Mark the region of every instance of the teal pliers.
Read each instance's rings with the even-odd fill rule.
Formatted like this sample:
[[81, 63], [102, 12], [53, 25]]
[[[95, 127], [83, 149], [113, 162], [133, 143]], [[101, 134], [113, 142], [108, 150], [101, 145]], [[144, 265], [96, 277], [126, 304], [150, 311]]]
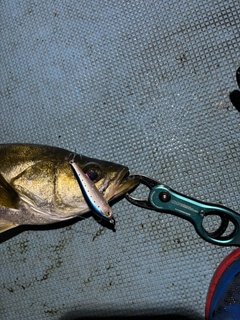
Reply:
[[[193, 224], [198, 234], [205, 240], [213, 244], [229, 246], [240, 246], [240, 215], [236, 212], [222, 205], [214, 204], [204, 202], [191, 198], [176, 191], [156, 180], [143, 175], [134, 175], [139, 181], [150, 189], [149, 196], [145, 199], [138, 199], [133, 197], [129, 194], [125, 195], [126, 199], [135, 205], [160, 212], [173, 214], [189, 221]], [[217, 215], [221, 221], [213, 231], [206, 230], [204, 221], [206, 217], [210, 218]]]

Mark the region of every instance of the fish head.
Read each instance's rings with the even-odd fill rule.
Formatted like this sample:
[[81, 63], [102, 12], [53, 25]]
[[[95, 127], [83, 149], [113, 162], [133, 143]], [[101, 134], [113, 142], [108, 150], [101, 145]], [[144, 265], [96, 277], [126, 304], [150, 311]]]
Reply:
[[137, 179], [129, 176], [129, 168], [125, 166], [116, 163], [95, 159], [84, 157], [78, 162], [76, 158], [76, 161], [84, 172], [95, 184], [98, 189], [103, 195], [106, 200], [110, 201], [119, 197], [125, 194], [135, 188], [139, 183]]

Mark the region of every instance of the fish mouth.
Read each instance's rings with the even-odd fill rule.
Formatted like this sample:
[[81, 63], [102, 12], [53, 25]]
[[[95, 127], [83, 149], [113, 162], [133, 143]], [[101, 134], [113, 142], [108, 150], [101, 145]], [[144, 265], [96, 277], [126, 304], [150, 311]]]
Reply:
[[109, 195], [108, 199], [112, 201], [113, 200], [123, 195], [132, 190], [139, 185], [139, 181], [136, 177], [130, 176], [129, 169], [126, 167], [120, 171], [115, 179], [115, 180], [109, 193]]

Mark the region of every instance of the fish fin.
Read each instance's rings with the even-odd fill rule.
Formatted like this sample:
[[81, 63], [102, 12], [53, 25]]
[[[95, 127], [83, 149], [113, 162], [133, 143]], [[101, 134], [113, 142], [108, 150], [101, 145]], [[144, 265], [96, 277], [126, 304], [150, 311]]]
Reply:
[[0, 233], [4, 232], [10, 229], [17, 227], [19, 225], [10, 222], [4, 221], [0, 221]]
[[[17, 209], [18, 207], [18, 203], [20, 199], [18, 194], [15, 190], [4, 178], [0, 173], [0, 206]], [[1, 226], [1, 221], [0, 224]]]

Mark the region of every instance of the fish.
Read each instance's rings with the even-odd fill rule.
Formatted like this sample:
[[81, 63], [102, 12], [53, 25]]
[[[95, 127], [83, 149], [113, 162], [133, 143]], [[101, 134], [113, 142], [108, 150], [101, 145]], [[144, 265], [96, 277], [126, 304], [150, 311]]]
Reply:
[[123, 165], [92, 158], [63, 149], [56, 147], [42, 145], [26, 144], [0, 144], [0, 233], [22, 225], [42, 225], [51, 224], [75, 218], [91, 211], [79, 187], [79, 183], [69, 163], [72, 159], [72, 155], [74, 154], [74, 161], [78, 166], [94, 184], [97, 189], [107, 202], [117, 199], [136, 187], [140, 183], [136, 178], [129, 176], [129, 168]]
[[93, 212], [101, 218], [102, 218], [108, 221], [112, 224], [115, 224], [115, 221], [113, 217], [113, 213], [112, 209], [108, 203], [100, 192], [96, 187], [93, 181], [89, 178], [88, 174], [85, 174], [83, 171], [77, 164], [73, 157], [73, 159], [69, 161], [70, 166], [71, 166], [74, 173], [78, 182], [84, 198], [92, 212]]

